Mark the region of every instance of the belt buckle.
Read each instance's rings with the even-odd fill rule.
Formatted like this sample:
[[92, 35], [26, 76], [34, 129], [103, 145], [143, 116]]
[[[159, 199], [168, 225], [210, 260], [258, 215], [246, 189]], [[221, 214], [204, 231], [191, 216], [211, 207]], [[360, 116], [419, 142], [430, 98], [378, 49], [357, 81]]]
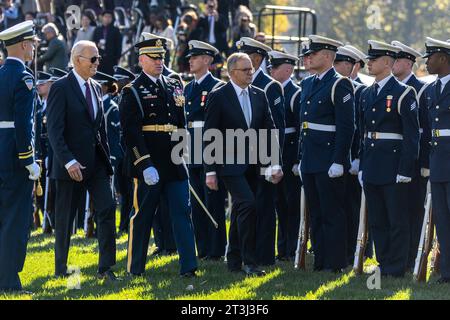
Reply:
[[440, 136], [439, 129], [433, 129], [433, 136], [435, 137], [439, 137]]
[[172, 126], [169, 124], [165, 124], [164, 126], [164, 130], [165, 132], [169, 132], [172, 131]]
[[308, 122], [303, 122], [302, 125], [302, 129], [308, 129]]
[[376, 140], [377, 138], [377, 133], [375, 132], [371, 132], [371, 136], [370, 134], [371, 139]]

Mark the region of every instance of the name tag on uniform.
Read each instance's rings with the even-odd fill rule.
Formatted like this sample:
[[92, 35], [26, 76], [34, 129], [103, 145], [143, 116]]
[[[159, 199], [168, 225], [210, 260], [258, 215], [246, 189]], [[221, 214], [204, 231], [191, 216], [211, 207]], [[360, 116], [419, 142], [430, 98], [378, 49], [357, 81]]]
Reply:
[[146, 95], [148, 96], [144, 96], [143, 99], [155, 99], [159, 97], [156, 95]]

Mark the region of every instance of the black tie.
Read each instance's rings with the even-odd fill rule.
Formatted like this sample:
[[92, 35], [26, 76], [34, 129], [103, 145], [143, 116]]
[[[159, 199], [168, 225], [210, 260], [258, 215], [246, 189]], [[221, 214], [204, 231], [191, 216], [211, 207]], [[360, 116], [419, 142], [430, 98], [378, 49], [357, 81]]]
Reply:
[[158, 88], [160, 89], [161, 93], [161, 94], [164, 98], [166, 95], [166, 93], [163, 85], [160, 79], [157, 79], [156, 83]]
[[439, 98], [441, 94], [442, 87], [442, 83], [440, 79], [438, 79], [436, 85], [436, 97]]
[[320, 81], [319, 77], [316, 76], [313, 83], [313, 87], [314, 89], [317, 88], [320, 83]]
[[194, 81], [193, 87], [192, 91], [195, 92], [196, 92], [197, 88], [198, 90], [199, 85], [197, 81]]
[[379, 85], [376, 83], [374, 83], [373, 87], [373, 91], [372, 96], [374, 100], [375, 100], [378, 94]]

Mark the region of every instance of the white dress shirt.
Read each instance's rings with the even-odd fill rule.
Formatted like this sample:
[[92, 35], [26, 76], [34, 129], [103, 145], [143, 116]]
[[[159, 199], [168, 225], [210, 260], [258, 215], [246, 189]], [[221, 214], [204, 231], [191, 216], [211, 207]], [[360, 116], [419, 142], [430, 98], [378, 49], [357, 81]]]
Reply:
[[144, 71], [143, 71], [150, 79], [150, 80], [156, 84], [157, 84], [157, 80], [161, 80], [160, 81], [162, 85], [163, 83], [161, 75], [157, 78], [153, 76], [150, 75]]
[[441, 94], [450, 80], [450, 74], [442, 78], [437, 78], [440, 79], [441, 83]]
[[197, 78], [196, 80], [194, 75], [194, 78], [196, 83], [200, 85], [207, 76], [211, 74], [209, 71], [201, 77], [199, 77], [201, 78], [197, 80]]
[[380, 93], [382, 89], [393, 76], [391, 73], [390, 75], [378, 82], [374, 82], [377, 83], [379, 87], [378, 88], [377, 94], [379, 94]]

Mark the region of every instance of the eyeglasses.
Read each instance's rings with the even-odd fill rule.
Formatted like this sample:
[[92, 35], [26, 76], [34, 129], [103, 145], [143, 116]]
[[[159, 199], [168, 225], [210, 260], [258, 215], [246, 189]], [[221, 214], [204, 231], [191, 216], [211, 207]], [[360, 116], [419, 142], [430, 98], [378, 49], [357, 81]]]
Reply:
[[97, 62], [98, 61], [100, 63], [102, 59], [100, 56], [94, 56], [90, 58], [86, 57], [80, 55], [80, 57], [90, 60], [91, 64], [93, 64]]
[[232, 70], [234, 70], [241, 71], [245, 73], [254, 73], [255, 71], [255, 69], [253, 68], [249, 68], [237, 69], [238, 68]]

